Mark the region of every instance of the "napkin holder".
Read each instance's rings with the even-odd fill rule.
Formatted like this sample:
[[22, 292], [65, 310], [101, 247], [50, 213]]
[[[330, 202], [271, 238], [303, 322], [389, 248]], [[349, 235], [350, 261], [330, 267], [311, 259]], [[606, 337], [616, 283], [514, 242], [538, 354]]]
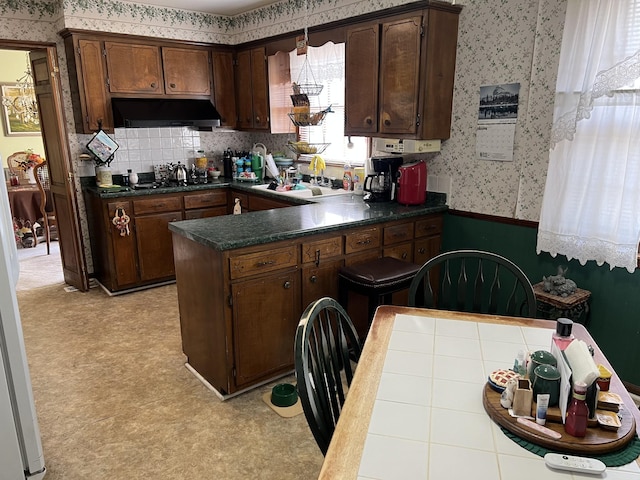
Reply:
[[512, 405], [513, 413], [518, 416], [530, 416], [533, 397], [533, 393], [530, 381], [529, 379], [518, 379], [518, 381], [514, 395], [513, 403]]

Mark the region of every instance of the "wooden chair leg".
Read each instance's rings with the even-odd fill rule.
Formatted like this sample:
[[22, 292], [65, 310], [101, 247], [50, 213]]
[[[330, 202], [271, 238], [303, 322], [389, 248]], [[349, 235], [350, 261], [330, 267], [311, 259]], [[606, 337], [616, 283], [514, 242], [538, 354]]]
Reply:
[[50, 255], [50, 229], [48, 221], [45, 220], [44, 224], [45, 236], [46, 243], [47, 247], [47, 255]]

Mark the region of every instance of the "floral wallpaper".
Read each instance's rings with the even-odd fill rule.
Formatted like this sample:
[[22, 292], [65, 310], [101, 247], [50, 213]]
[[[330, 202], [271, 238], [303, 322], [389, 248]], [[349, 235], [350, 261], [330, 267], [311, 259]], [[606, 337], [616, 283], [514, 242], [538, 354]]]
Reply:
[[[500, 0], [498, 9], [493, 1], [490, 9], [485, 0], [467, 0], [460, 15], [451, 138], [443, 144], [442, 151], [428, 162], [429, 174], [451, 177], [452, 186], [451, 197], [448, 201], [450, 207], [459, 210], [538, 221], [547, 169], [550, 129], [552, 118], [555, 84], [566, 2], [543, 0], [535, 2], [516, 0]], [[480, 86], [501, 83], [520, 83], [520, 101], [514, 143], [514, 158], [513, 162], [485, 161], [476, 159], [476, 133]]]
[[[555, 84], [566, 4], [566, 0], [465, 0], [460, 18], [451, 138], [443, 143], [442, 151], [427, 158], [430, 178], [440, 180], [434, 184], [446, 184], [451, 208], [467, 211], [528, 220], [538, 221], [547, 168], [549, 139]], [[407, 3], [412, 0], [285, 0], [233, 17], [218, 16], [117, 0], [0, 0], [0, 38], [41, 42], [56, 42], [57, 46], [71, 150], [76, 171], [85, 175], [89, 168], [77, 159], [87, 141], [87, 136], [74, 134], [64, 45], [57, 32], [65, 28], [71, 28], [224, 44], [236, 44], [289, 32]], [[514, 160], [510, 162], [479, 161], [474, 157], [480, 85], [520, 83], [520, 103], [514, 143]], [[200, 141], [205, 150], [215, 156], [228, 147], [249, 148], [254, 142], [281, 144], [283, 140], [271, 136], [237, 132], [200, 133]], [[122, 150], [126, 162], [140, 162], [137, 153]], [[84, 218], [84, 206], [80, 195], [80, 209]]]

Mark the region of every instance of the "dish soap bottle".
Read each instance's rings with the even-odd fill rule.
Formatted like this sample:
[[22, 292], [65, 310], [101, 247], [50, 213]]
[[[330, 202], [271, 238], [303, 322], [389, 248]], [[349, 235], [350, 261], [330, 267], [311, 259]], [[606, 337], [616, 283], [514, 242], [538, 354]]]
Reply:
[[349, 162], [350, 161], [347, 161], [344, 166], [343, 183], [343, 189], [347, 191], [351, 191], [352, 190], [353, 182], [353, 175], [352, 168]]
[[578, 381], [574, 383], [573, 396], [572, 400], [568, 408], [565, 421], [565, 432], [575, 437], [584, 437], [586, 433], [589, 411], [586, 400], [587, 385], [583, 382]]

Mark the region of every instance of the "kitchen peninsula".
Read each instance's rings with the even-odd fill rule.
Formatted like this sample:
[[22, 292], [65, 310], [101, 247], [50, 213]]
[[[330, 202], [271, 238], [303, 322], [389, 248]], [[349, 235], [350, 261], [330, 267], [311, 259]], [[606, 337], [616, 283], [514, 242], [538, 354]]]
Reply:
[[[171, 222], [169, 228], [173, 235], [173, 247], [183, 347], [190, 369], [223, 399], [291, 372], [293, 368], [293, 341], [299, 317], [307, 304], [324, 295], [337, 296], [337, 271], [341, 267], [385, 255], [421, 263], [439, 252], [443, 213], [447, 207], [440, 203], [409, 207], [393, 203], [366, 204], [359, 195], [315, 197], [299, 205], [235, 215]], [[242, 195], [247, 189], [233, 185], [230, 196]], [[267, 199], [283, 197], [269, 192], [260, 192]], [[358, 328], [361, 333], [369, 327], [359, 322]]]

